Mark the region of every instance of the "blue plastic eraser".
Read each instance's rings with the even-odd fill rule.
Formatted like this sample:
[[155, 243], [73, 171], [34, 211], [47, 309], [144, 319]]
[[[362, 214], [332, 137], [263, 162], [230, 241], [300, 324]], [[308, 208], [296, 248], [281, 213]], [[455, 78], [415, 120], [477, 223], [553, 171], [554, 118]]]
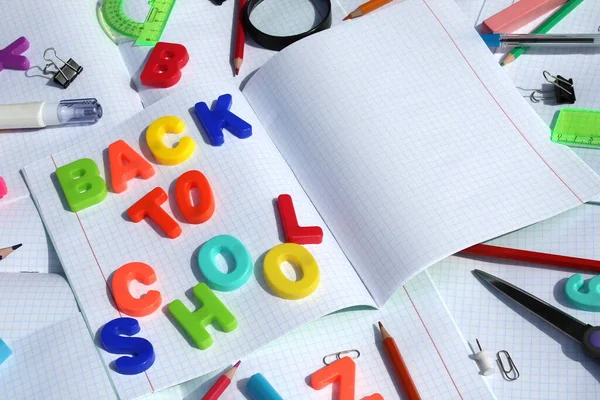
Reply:
[[480, 36], [488, 47], [500, 47], [500, 35], [498, 34], [481, 34]]
[[284, 400], [271, 385], [263, 375], [259, 373], [252, 376], [248, 381], [246, 386], [247, 394], [254, 400]]
[[6, 343], [1, 339], [0, 340], [0, 364], [1, 364], [5, 361], [12, 355], [12, 351]]

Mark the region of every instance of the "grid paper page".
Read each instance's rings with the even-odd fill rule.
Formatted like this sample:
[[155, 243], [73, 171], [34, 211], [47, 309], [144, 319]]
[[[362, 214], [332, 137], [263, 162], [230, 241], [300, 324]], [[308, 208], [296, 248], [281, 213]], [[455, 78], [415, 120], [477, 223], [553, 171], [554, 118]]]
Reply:
[[365, 16], [352, 23], [309, 38], [284, 50], [256, 73], [244, 89], [245, 95], [378, 303], [382, 304], [400, 285], [423, 268], [463, 248], [549, 217], [581, 203], [599, 192], [598, 177], [567, 148], [550, 143], [548, 128], [522, 100], [494, 62], [478, 36], [465, 23], [455, 5], [451, 2], [408, 0], [381, 13]]
[[[167, 89], [154, 89], [145, 87], [139, 83], [139, 76], [145, 64], [150, 48], [124, 43], [119, 46], [123, 58], [134, 80], [143, 103], [147, 106], [172, 93], [194, 84], [200, 79], [204, 82], [227, 82], [240, 87], [246, 79], [250, 75], [277, 53], [263, 48], [253, 42], [249, 35], [246, 36], [244, 62], [238, 77], [233, 75], [232, 58], [235, 29], [234, 16], [238, 1], [226, 1], [218, 7], [209, 0], [201, 1], [177, 1], [162, 36], [161, 41], [184, 44], [189, 54], [190, 60], [183, 70], [180, 82], [174, 87]], [[279, 1], [275, 2], [265, 2], [266, 9], [258, 14], [273, 32], [289, 27], [298, 29], [306, 25], [307, 17], [315, 15], [314, 11], [306, 8], [310, 1], [298, 2], [294, 0]], [[146, 15], [148, 7], [145, 1], [127, 3], [128, 14], [140, 20]], [[332, 2], [332, 26], [341, 23], [346, 14], [336, 0]], [[281, 8], [295, 11], [287, 13], [283, 19], [280, 12]], [[268, 17], [274, 18], [267, 22]]]
[[31, 198], [27, 196], [0, 207], [0, 249], [21, 243], [24, 245], [15, 251], [8, 257], [0, 262], [0, 272], [47, 272], [58, 273], [62, 271], [58, 258], [44, 229], [42, 222]]
[[0, 328], [0, 338], [6, 341], [13, 341], [24, 337], [34, 332], [79, 313], [73, 294], [66, 280], [61, 276], [54, 274], [20, 273], [0, 273]]
[[[537, 266], [516, 262], [505, 262], [497, 260], [457, 257], [451, 257], [429, 269], [452, 314], [466, 338], [473, 342], [478, 337], [484, 349], [496, 352], [502, 349], [508, 350], [522, 375], [516, 382], [505, 382], [498, 373], [488, 379], [499, 399], [594, 399], [600, 397], [600, 367], [584, 355], [579, 344], [516, 304], [500, 295], [496, 295], [473, 277], [470, 271], [475, 268], [484, 270], [518, 286], [584, 322], [593, 325], [600, 325], [600, 314], [576, 309], [568, 303], [564, 294], [564, 286], [567, 278], [580, 271]], [[600, 206], [583, 205], [558, 216], [488, 242], [490, 244], [591, 259], [600, 259]], [[586, 280], [594, 275], [583, 273]]]
[[95, 134], [100, 130], [122, 121], [142, 110], [139, 97], [130, 86], [130, 77], [117, 48], [102, 31], [97, 21], [94, 1], [77, 1], [73, 2], [24, 0], [2, 8], [0, 15], [0, 25], [2, 29], [0, 48], [4, 48], [19, 37], [24, 36], [30, 41], [30, 47], [24, 54], [30, 61], [32, 67], [38, 65], [43, 69], [46, 63], [43, 57], [45, 49], [53, 47], [59, 57], [66, 61], [71, 58], [83, 67], [83, 71], [67, 89], [58, 88], [46, 78], [39, 69], [31, 69], [27, 74], [23, 71], [3, 70], [0, 74], [0, 104], [19, 103], [42, 101], [57, 102], [61, 100], [94, 97], [102, 104], [104, 112], [102, 119], [95, 125], [84, 127], [52, 127], [36, 130], [7, 131], [0, 133], [0, 175], [5, 179], [10, 193], [0, 201], [0, 208], [5, 201], [29, 194], [19, 173], [21, 167], [42, 157], [66, 148]]
[[[382, 394], [385, 399], [399, 399], [399, 391], [383, 360], [388, 360], [381, 346], [381, 339], [377, 321], [381, 320], [397, 342], [421, 396], [425, 399], [482, 399], [492, 397], [483, 380], [477, 373], [477, 367], [468, 357], [467, 349], [444, 306], [430, 277], [425, 272], [418, 275], [392, 297], [381, 310], [353, 310], [332, 314], [283, 336], [271, 344], [242, 359], [242, 363], [235, 376], [235, 383], [223, 394], [222, 399], [242, 399], [246, 390], [246, 383], [249, 377], [258, 372], [263, 373], [284, 399], [332, 399], [332, 387], [318, 391], [311, 389], [304, 379], [323, 366], [322, 361], [324, 355], [350, 349], [358, 349], [362, 355], [356, 360], [356, 398], [362, 398], [375, 392]], [[184, 399], [200, 399], [223, 371], [217, 374], [182, 385], [195, 388]]]
[[[595, 109], [600, 108], [600, 97], [595, 89], [599, 85], [600, 77], [597, 66], [600, 61], [600, 54], [594, 49], [537, 49], [531, 48], [522, 56], [518, 60], [503, 68], [523, 96], [546, 123], [551, 126], [556, 114], [564, 105], [557, 105], [550, 94], [550, 98], [539, 103], [530, 102], [529, 97], [532, 91], [536, 89], [552, 89], [543, 77], [543, 70], [549, 71], [553, 75], [560, 75], [574, 80], [577, 100], [575, 105], [565, 107], [573, 107]], [[553, 29], [550, 33], [596, 33], [600, 24], [600, 3], [592, 1], [586, 1], [581, 4]], [[479, 0], [475, 1], [467, 0], [457, 0], [456, 2], [467, 16], [468, 21], [478, 26], [482, 21], [511, 4], [511, 0]], [[600, 172], [600, 154], [596, 149], [580, 148], [572, 148], [595, 172]], [[546, 15], [522, 28], [518, 32], [530, 32], [548, 17], [552, 12]], [[503, 52], [494, 50], [497, 55], [498, 62], [504, 56]], [[594, 203], [600, 202], [600, 198], [595, 198]], [[474, 17], [476, 8], [480, 9]]]
[[81, 314], [77, 313], [70, 318], [56, 323], [9, 344], [14, 354], [0, 366], [0, 393], [8, 399], [115, 399], [115, 394], [86, 326]]
[[[107, 284], [113, 271], [127, 263], [137, 261], [147, 263], [155, 269], [158, 281], [146, 288], [132, 283], [133, 296], [139, 296], [151, 288], [162, 292], [163, 303], [159, 311], [140, 319], [141, 335], [153, 343], [157, 356], [156, 363], [145, 374], [126, 376], [110, 373], [121, 398], [131, 398], [168, 387], [212, 371], [303, 324], [336, 310], [358, 304], [374, 304], [365, 288], [242, 95], [236, 88], [221, 85], [217, 87], [198, 87], [157, 103], [123, 124], [104, 133], [87, 142], [26, 167], [25, 174], [62, 264], [93, 334], [109, 321], [119, 316], [107, 292]], [[192, 347], [169, 316], [166, 305], [174, 299], [181, 299], [189, 309], [195, 309], [198, 305], [189, 300], [192, 287], [204, 280], [198, 269], [196, 259], [199, 246], [217, 234], [230, 234], [243, 241], [255, 262], [255, 276], [240, 290], [224, 293], [218, 292], [218, 296], [238, 319], [239, 328], [228, 334], [214, 333], [214, 345], [204, 352]], [[302, 224], [322, 226], [325, 234], [323, 244], [307, 246], [320, 265], [320, 285], [314, 294], [300, 301], [289, 301], [272, 296], [263, 279], [262, 262], [265, 252], [281, 242], [274, 201], [280, 193], [290, 193]], [[132, 180], [127, 191], [118, 195], [111, 192], [104, 202], [76, 214], [64, 209], [61, 189], [54, 185], [52, 176], [57, 167], [84, 157], [91, 157], [105, 171], [105, 151], [109, 144], [121, 138], [148, 157], [154, 165], [156, 176], [146, 181]], [[163, 206], [170, 213], [174, 212], [184, 232], [175, 240], [160, 236], [146, 221], [134, 225], [124, 213], [130, 206], [155, 187], [163, 187], [173, 199], [174, 180], [192, 168], [202, 171], [210, 182], [215, 196], [216, 210], [212, 218], [200, 227], [184, 223], [173, 200]], [[198, 101], [211, 102], [224, 92], [233, 95], [232, 111], [253, 125], [253, 135], [241, 141], [226, 133], [224, 146], [213, 147], [206, 144], [188, 110]], [[145, 144], [144, 131], [150, 123], [165, 115], [175, 115], [183, 119], [187, 127], [185, 134], [191, 136], [198, 145], [195, 155], [182, 164], [170, 167], [156, 165]], [[101, 352], [107, 364], [114, 359], [113, 355]]]

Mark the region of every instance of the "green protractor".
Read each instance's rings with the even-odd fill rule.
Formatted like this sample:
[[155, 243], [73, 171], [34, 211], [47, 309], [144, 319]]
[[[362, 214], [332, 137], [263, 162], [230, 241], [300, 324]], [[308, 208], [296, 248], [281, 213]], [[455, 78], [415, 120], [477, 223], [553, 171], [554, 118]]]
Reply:
[[123, 8], [123, 0], [104, 0], [102, 7], [102, 15], [104, 20], [109, 27], [116, 32], [122, 35], [135, 39], [137, 45], [145, 45], [149, 46], [154, 45], [159, 41], [176, 0], [149, 0], [150, 9], [145, 22], [134, 21], [125, 14]]

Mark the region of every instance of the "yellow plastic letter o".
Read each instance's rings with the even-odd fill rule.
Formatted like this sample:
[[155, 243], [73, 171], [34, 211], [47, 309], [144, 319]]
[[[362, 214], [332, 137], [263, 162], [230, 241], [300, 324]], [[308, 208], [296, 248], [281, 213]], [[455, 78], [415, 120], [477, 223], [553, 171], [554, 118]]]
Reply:
[[[310, 295], [317, 289], [320, 279], [320, 271], [317, 262], [311, 253], [304, 247], [294, 243], [285, 243], [272, 248], [266, 255], [263, 262], [265, 279], [268, 285], [276, 296], [291, 300], [301, 299]], [[279, 265], [286, 261], [295, 264], [301, 271], [303, 275], [301, 279], [297, 281], [290, 281], [283, 273]]]

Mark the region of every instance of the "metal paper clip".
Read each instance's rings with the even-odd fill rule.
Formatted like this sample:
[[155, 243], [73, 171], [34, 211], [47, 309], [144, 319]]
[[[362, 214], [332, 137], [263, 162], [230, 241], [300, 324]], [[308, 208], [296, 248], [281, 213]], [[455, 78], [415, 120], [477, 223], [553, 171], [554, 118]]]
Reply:
[[[64, 88], [67, 88], [71, 83], [82, 71], [83, 67], [78, 64], [70, 57], [66, 62], [59, 57], [58, 56], [54, 48], [49, 48], [44, 51], [43, 59], [48, 62], [44, 69], [44, 74], [52, 73], [54, 82], [60, 85]], [[63, 63], [63, 67], [59, 67], [52, 59], [47, 56], [48, 52], [53, 52], [55, 58]], [[54, 66], [57, 71], [48, 71], [49, 66]]]
[[[337, 360], [341, 359], [342, 356], [347, 355], [352, 359], [356, 359], [360, 357], [360, 351], [356, 349], [353, 349], [349, 350], [345, 350], [340, 352], [329, 354], [323, 357], [323, 362], [326, 366], [332, 363]], [[335, 358], [329, 362], [328, 361], [329, 358]], [[355, 356], [351, 356], [348, 354], [355, 354]]]
[[[509, 381], [513, 381], [519, 378], [520, 374], [518, 370], [509, 353], [505, 350], [502, 350], [496, 353], [497, 358], [497, 362], [500, 368], [502, 376]], [[501, 356], [503, 353], [509, 368], [506, 368]]]
[[[560, 75], [554, 76], [547, 71], [543, 71], [543, 76], [547, 82], [554, 86], [554, 90], [534, 90], [530, 96], [531, 101], [537, 103], [546, 99], [545, 94], [553, 92], [557, 104], [574, 104], [576, 100], [574, 88], [572, 79], [566, 79]], [[536, 94], [541, 94], [543, 97], [537, 97]]]

